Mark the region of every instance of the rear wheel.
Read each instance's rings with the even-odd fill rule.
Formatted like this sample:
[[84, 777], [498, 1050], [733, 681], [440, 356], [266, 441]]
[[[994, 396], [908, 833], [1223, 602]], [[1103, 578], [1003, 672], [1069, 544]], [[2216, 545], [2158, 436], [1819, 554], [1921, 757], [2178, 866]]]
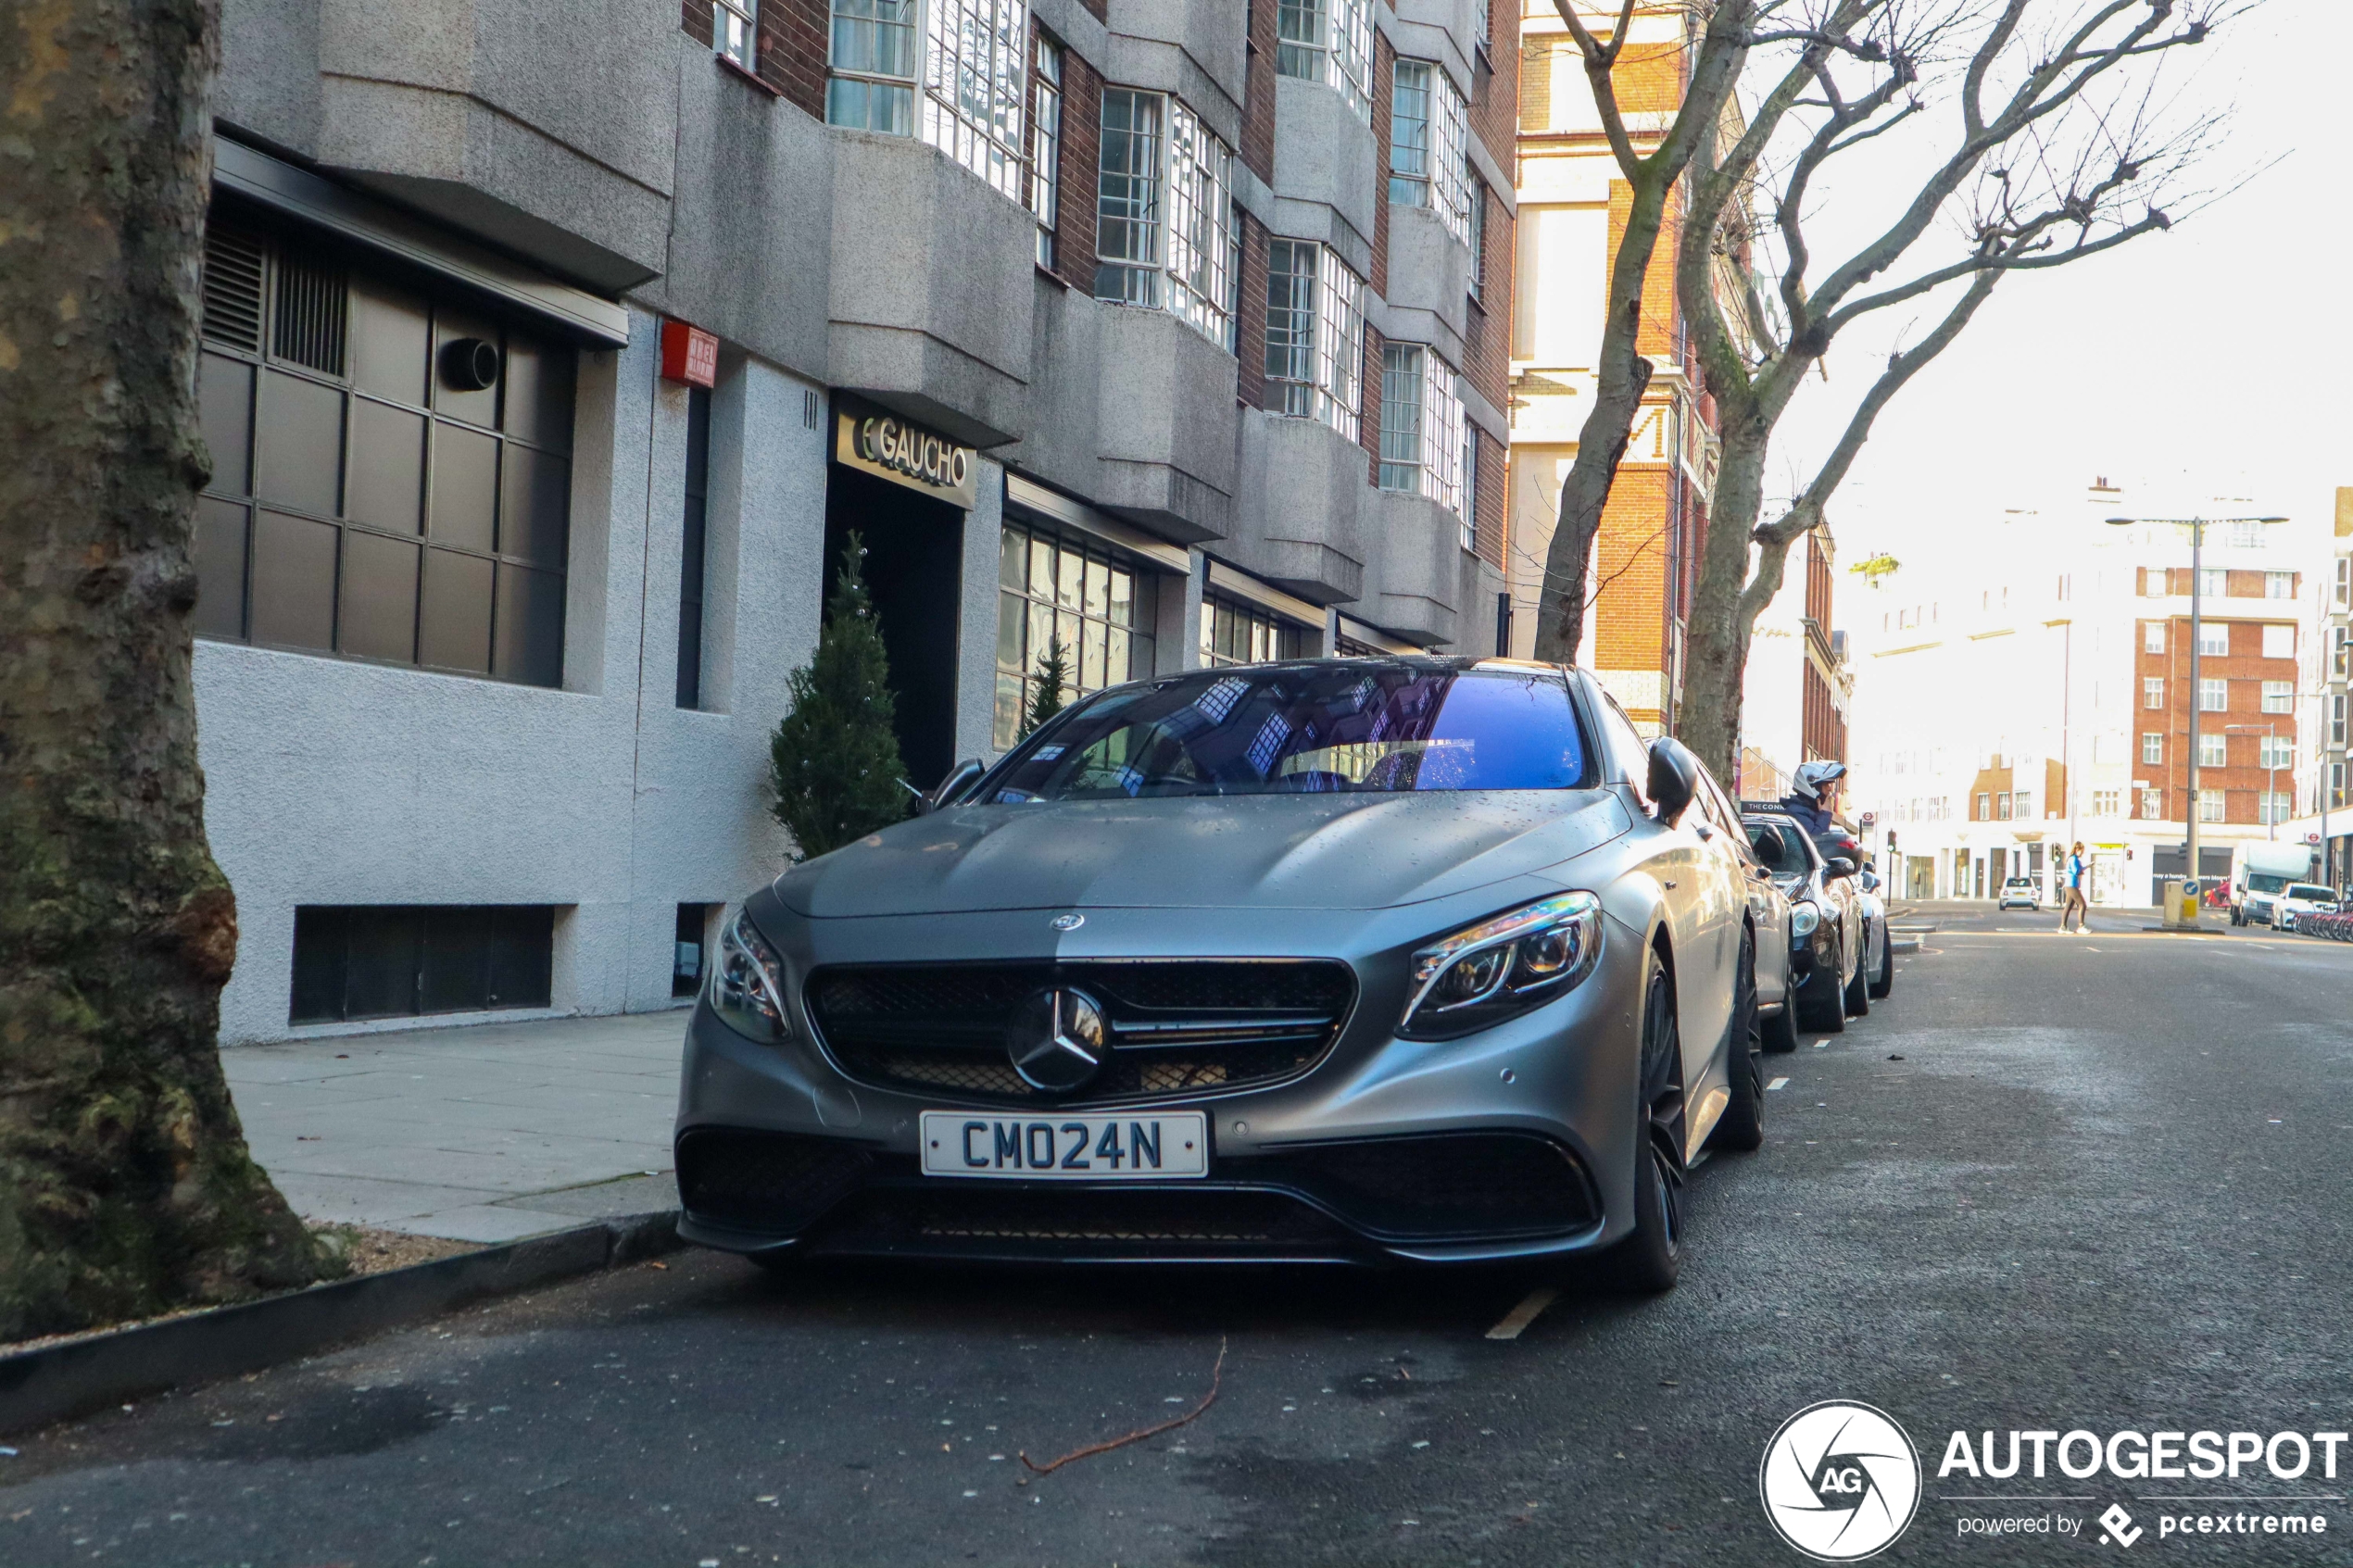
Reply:
[[1675, 1151], [1681, 1123], [1679, 1033], [1672, 983], [1656, 951], [1650, 953], [1642, 1026], [1641, 1086], [1635, 1109], [1634, 1229], [1607, 1254], [1609, 1274], [1620, 1290], [1654, 1296], [1673, 1288], [1679, 1275], [1681, 1232], [1681, 1161]]
[[1878, 975], [1869, 984], [1869, 994], [1872, 999], [1883, 999], [1891, 994], [1893, 983], [1893, 941], [1892, 933], [1884, 936], [1882, 944], [1882, 955]]
[[1862, 953], [1858, 955], [1856, 971], [1844, 988], [1843, 1000], [1845, 1012], [1852, 1017], [1859, 1018], [1867, 1016], [1869, 1010], [1869, 975], [1864, 966], [1868, 960], [1869, 929], [1867, 922], [1863, 929]]
[[1711, 1136], [1712, 1144], [1735, 1151], [1754, 1151], [1763, 1143], [1761, 1040], [1754, 976], [1755, 941], [1753, 933], [1744, 931], [1736, 978], [1733, 1013], [1729, 1031], [1728, 1061], [1730, 1098]]

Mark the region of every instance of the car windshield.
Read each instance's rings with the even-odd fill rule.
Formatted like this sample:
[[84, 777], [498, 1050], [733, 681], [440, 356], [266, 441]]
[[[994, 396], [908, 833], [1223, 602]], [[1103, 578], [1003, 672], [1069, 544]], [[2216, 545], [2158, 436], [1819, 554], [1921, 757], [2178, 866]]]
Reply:
[[2005, 886], [2010, 888], [2031, 888], [2033, 884], [2030, 879], [2023, 877], [2014, 877], [2007, 880]]
[[2250, 873], [2247, 884], [2250, 891], [2264, 893], [2279, 893], [2286, 886], [2287, 879], [2282, 876], [2265, 873]]
[[2333, 901], [2335, 896], [2327, 888], [2316, 884], [2295, 884], [2286, 888], [2286, 897], [2306, 901]]
[[1588, 783], [1588, 749], [1561, 676], [1550, 672], [1337, 662], [1232, 670], [1112, 691], [1079, 707], [1033, 738], [989, 785], [983, 803], [1242, 795], [1564, 789]]
[[1800, 834], [1793, 824], [1778, 823], [1768, 821], [1749, 821], [1744, 824], [1752, 846], [1759, 861], [1777, 876], [1804, 877], [1811, 872], [1812, 862], [1804, 847]]

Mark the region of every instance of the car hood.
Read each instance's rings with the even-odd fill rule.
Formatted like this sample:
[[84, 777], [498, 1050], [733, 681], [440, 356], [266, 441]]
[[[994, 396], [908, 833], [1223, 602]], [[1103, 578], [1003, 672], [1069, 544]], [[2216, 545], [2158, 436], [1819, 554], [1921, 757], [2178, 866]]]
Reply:
[[1584, 790], [1453, 792], [1349, 797], [1279, 796], [957, 807], [898, 824], [790, 870], [774, 884], [779, 899], [811, 919], [1089, 907], [1378, 909], [1434, 899], [1567, 862], [1631, 830], [1631, 817], [1615, 792]]

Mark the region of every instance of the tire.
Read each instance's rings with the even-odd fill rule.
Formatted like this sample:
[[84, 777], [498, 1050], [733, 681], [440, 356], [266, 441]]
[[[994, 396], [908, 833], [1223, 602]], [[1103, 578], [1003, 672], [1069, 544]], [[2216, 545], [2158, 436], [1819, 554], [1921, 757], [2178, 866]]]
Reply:
[[1882, 958], [1879, 974], [1869, 985], [1869, 996], [1874, 1000], [1886, 998], [1892, 993], [1893, 980], [1893, 945], [1892, 933], [1882, 938]]
[[1635, 1104], [1634, 1229], [1606, 1254], [1606, 1273], [1614, 1287], [1627, 1294], [1656, 1296], [1673, 1288], [1679, 1276], [1681, 1244], [1681, 1169], [1667, 1146], [1667, 1135], [1680, 1124], [1680, 1092], [1675, 1077], [1680, 1047], [1671, 980], [1655, 950], [1649, 955], [1641, 1032], [1640, 1085]]
[[1862, 963], [1867, 960], [1869, 947], [1869, 928], [1866, 924], [1863, 941], [1863, 953], [1858, 958], [1857, 968], [1853, 978], [1844, 987], [1842, 999], [1844, 1011], [1853, 1018], [1867, 1017], [1869, 1011], [1869, 981]]
[[[1818, 974], [1801, 996], [1796, 1023], [1807, 1032], [1835, 1034], [1843, 1032], [1846, 1025], [1842, 997], [1833, 977], [1825, 984], [1825, 976]], [[1829, 975], [1834, 977], [1843, 967], [1843, 951], [1835, 951]]]
[[1785, 1001], [1779, 1014], [1760, 1018], [1759, 1022], [1761, 1049], [1768, 1054], [1787, 1054], [1796, 1051], [1799, 1042], [1795, 1002], [1793, 998]]
[[1728, 1062], [1730, 1099], [1710, 1137], [1712, 1146], [1745, 1153], [1759, 1148], [1764, 1142], [1760, 1020], [1757, 1015], [1754, 977], [1755, 935], [1744, 930], [1736, 978], [1733, 1012], [1729, 1032]]

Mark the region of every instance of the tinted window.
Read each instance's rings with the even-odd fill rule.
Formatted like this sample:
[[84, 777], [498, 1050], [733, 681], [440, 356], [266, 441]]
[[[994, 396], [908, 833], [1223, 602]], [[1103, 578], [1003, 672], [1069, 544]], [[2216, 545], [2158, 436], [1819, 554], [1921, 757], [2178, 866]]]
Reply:
[[1768, 822], [1753, 822], [1746, 824], [1747, 835], [1758, 859], [1776, 875], [1804, 877], [1812, 872], [1812, 863], [1797, 830], [1793, 827]]
[[1338, 663], [1205, 675], [1111, 693], [1075, 709], [1026, 744], [989, 787], [991, 802], [1189, 796], [1567, 788], [1589, 783], [1588, 750], [1560, 677], [1546, 674]]
[[2251, 873], [2246, 880], [2249, 891], [2267, 893], [2279, 893], [2285, 887], [2287, 879], [2279, 875], [2265, 873]]
[[2315, 884], [2297, 884], [2288, 886], [2285, 897], [2307, 901], [2331, 901], [2336, 897], [2328, 889]]

